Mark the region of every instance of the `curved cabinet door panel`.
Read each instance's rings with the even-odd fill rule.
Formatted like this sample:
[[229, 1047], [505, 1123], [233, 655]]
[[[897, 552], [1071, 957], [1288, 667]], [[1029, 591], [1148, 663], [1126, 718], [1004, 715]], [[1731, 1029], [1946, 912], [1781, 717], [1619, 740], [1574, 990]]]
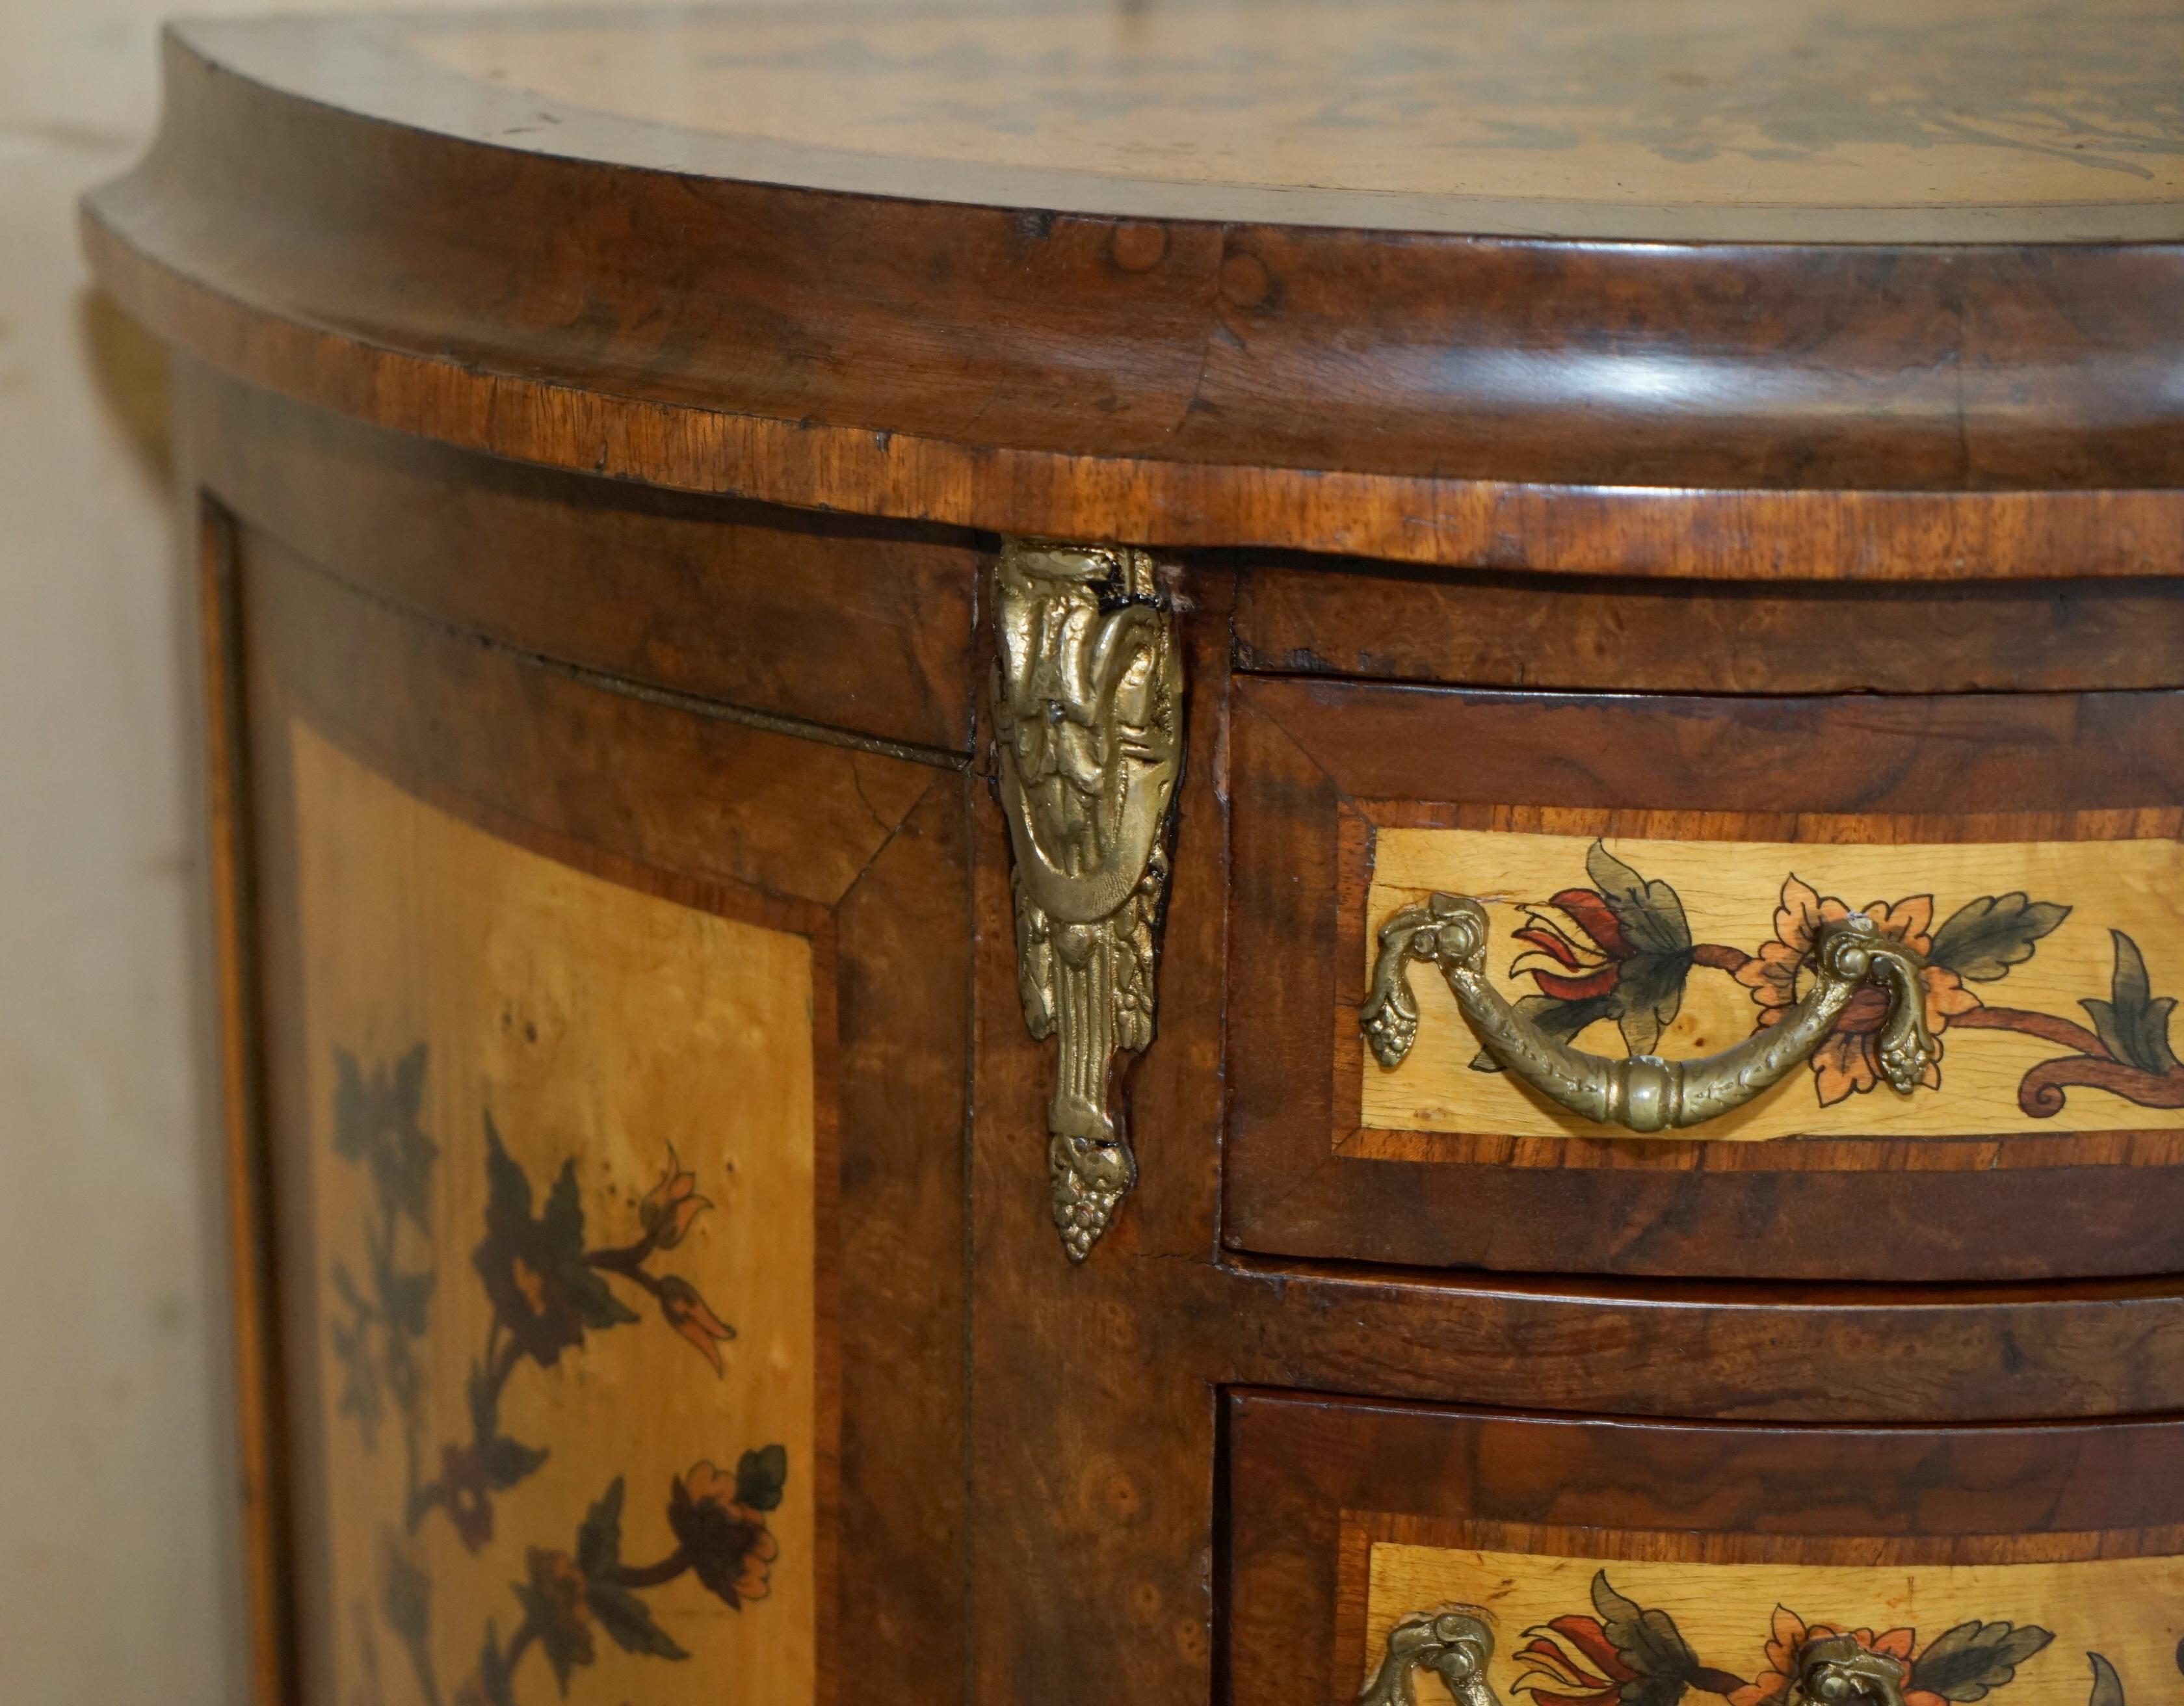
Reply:
[[393, 1670], [447, 1682], [598, 1666], [599, 1686], [702, 1699], [724, 1675], [783, 1700], [814, 1692], [822, 1531], [832, 1527], [833, 1490], [818, 1475], [820, 1341], [815, 1256], [822, 1228], [815, 1054], [811, 939], [607, 879], [484, 831], [402, 790], [301, 722], [290, 728], [301, 895], [303, 1077], [310, 1118], [292, 1156], [316, 1260], [293, 1281], [314, 1300], [317, 1436], [323, 1441], [326, 1579], [334, 1667], [344, 1675]]
[[1757, 700], [1470, 692], [1244, 680], [1236, 686], [1234, 944], [1228, 1032], [1234, 1100], [1225, 1181], [1229, 1243], [1266, 1253], [1515, 1270], [1814, 1280], [1951, 1281], [2174, 1272], [2184, 1181], [2184, 1079], [2169, 1023], [2184, 963], [2184, 694], [2159, 693]]
[[2113, 1706], [2174, 1695], [2184, 1620], [2184, 1428], [2173, 1422], [1977, 1429], [1791, 1430], [1531, 1417], [1240, 1390], [1228, 1394], [1231, 1698], [1240, 1706], [1362, 1700], [1370, 1706], [1456, 1698], [1468, 1706], [1924, 1706], [1986, 1700], [1993, 1706]]
[[[957, 1353], [961, 1047], [960, 780], [948, 767], [789, 736], [505, 650], [390, 608], [244, 523], [214, 564], [234, 679], [231, 752], [262, 1067], [242, 1206], [262, 1235], [258, 1473], [268, 1491], [262, 1554], [303, 1702], [682, 1701], [835, 1699], [843, 1607], [894, 1632], [861, 1674], [907, 1698], [957, 1673], [959, 1471]], [[906, 1380], [932, 1402], [901, 1406]]]

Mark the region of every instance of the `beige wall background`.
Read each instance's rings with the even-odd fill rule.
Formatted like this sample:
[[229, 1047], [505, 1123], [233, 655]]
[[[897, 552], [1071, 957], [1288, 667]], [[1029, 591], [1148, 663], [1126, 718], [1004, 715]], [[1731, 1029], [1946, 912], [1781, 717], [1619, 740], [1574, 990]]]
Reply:
[[[226, 1276], [201, 1036], [204, 1018], [198, 959], [199, 864], [187, 631], [165, 481], [164, 370], [156, 347], [90, 291], [75, 240], [75, 198], [130, 164], [156, 123], [158, 0], [0, 0], [0, 1699], [25, 1706], [235, 1706], [243, 1678], [223, 1317]], [[195, 14], [276, 9], [272, 6], [181, 1]]]

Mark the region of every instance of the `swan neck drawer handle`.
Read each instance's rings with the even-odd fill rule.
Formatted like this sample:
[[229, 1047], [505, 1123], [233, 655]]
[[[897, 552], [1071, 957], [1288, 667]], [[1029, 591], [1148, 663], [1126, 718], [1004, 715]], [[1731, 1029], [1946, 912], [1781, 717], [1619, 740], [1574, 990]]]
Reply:
[[1360, 1024], [1382, 1067], [1392, 1069], [1404, 1059], [1416, 1037], [1419, 1015], [1408, 979], [1412, 962], [1431, 962], [1440, 971], [1463, 1014], [1489, 1052], [1513, 1075], [1577, 1115], [1643, 1133], [1699, 1125], [1741, 1107], [1788, 1074], [1824, 1041], [1863, 986], [1878, 984], [1887, 1003], [1876, 1041], [1881, 1070], [1896, 1090], [1907, 1094], [1922, 1084], [1938, 1054], [1924, 1016], [1923, 960], [1861, 914], [1822, 927], [1814, 945], [1812, 987], [1778, 1023], [1719, 1053], [1692, 1060], [1601, 1056], [1579, 1050], [1547, 1034], [1509, 1003], [1488, 981], [1488, 915], [1476, 899], [1436, 892], [1424, 904], [1405, 906], [1383, 923], [1370, 991], [1361, 1010]]

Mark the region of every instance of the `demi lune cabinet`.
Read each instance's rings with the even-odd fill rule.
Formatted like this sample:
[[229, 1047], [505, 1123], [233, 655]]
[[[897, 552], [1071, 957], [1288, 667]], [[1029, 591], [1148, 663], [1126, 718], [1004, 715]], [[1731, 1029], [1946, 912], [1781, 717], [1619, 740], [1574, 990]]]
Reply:
[[1596, 1706], [2142, 1706], [2176, 1689], [2184, 1623], [2184, 1080], [2170, 1017], [2184, 979], [2184, 418], [2176, 404], [2184, 171], [2170, 10], [1877, 8], [960, 4], [223, 22], [170, 32], [165, 121], [145, 162], [86, 204], [99, 281], [172, 348], [179, 484], [201, 633], [259, 1706], [536, 1706], [545, 1700]]

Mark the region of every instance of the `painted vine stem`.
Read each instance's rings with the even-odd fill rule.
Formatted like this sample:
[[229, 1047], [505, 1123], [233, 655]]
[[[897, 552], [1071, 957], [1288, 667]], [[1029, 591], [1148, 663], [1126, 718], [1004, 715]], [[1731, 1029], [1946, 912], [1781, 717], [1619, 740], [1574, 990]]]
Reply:
[[[1648, 1055], [1680, 1010], [1688, 979], [1698, 967], [1724, 973], [1745, 987], [1756, 1005], [1755, 1031], [1780, 1022], [1797, 1001], [1798, 983], [1822, 926], [1851, 917], [1853, 908], [1788, 874], [1782, 885], [1772, 937], [1751, 952], [1730, 944], [1695, 942], [1681, 899], [1670, 884], [1646, 878], [1596, 840], [1585, 860], [1591, 887], [1572, 887], [1524, 908], [1513, 974], [1531, 978], [1535, 989], [1515, 1004], [1525, 1017], [1563, 1041], [1600, 1020], [1615, 1021], [1631, 1054]], [[2026, 1071], [2016, 1098], [2027, 1118], [2049, 1119], [2063, 1111], [2070, 1089], [2097, 1090], [2149, 1108], [2184, 1108], [2184, 1071], [2170, 1039], [2175, 997], [2154, 996], [2140, 945], [2121, 929], [2110, 930], [2114, 963], [2108, 996], [2081, 1001], [2089, 1024], [2051, 1013], [1990, 1003], [1979, 990], [2003, 982], [2070, 914], [2071, 908], [2016, 892], [1968, 899], [1936, 926], [1935, 895], [1920, 893], [1859, 908], [1886, 938], [1903, 943], [1924, 958], [1925, 1019], [1937, 1039], [1947, 1030], [2009, 1030], [2037, 1038], [2066, 1051]], [[1879, 990], [1864, 990], [1852, 1001], [1810, 1060], [1819, 1104], [1828, 1107], [1884, 1082], [1875, 1048], [1886, 1004]], [[1498, 1072], [1499, 1063], [1482, 1051], [1474, 1069]], [[1925, 1082], [1939, 1087], [1938, 1057]]]
[[[549, 1448], [517, 1441], [499, 1428], [500, 1397], [525, 1362], [551, 1368], [595, 1332], [642, 1319], [608, 1285], [607, 1275], [634, 1285], [658, 1303], [662, 1318], [724, 1374], [720, 1346], [735, 1336], [687, 1278], [652, 1271], [652, 1258], [680, 1245], [697, 1217], [711, 1206], [671, 1149], [664, 1176], [638, 1206], [638, 1237], [623, 1245], [589, 1249], [573, 1159], [566, 1159], [537, 1213], [532, 1182], [486, 1114], [487, 1226], [472, 1262], [491, 1309], [485, 1345], [465, 1383], [471, 1437], [442, 1446], [436, 1476], [423, 1477], [424, 1380], [421, 1357], [438, 1276], [431, 1263], [404, 1263], [404, 1253], [432, 1242], [433, 1169], [441, 1149], [421, 1124], [428, 1051], [423, 1044], [367, 1073], [348, 1051], [337, 1051], [333, 1146], [339, 1158], [366, 1170], [373, 1192], [362, 1229], [369, 1274], [363, 1284], [336, 1257], [328, 1275], [342, 1310], [329, 1330], [343, 1380], [337, 1411], [354, 1418], [367, 1451], [375, 1451], [390, 1405], [400, 1416], [407, 1487], [401, 1523], [383, 1534], [380, 1614], [404, 1647], [426, 1706], [443, 1706], [431, 1644], [432, 1583], [412, 1540], [433, 1510], [444, 1511], [464, 1547], [475, 1554], [494, 1537], [494, 1495], [510, 1493], [546, 1463]], [[688, 1575], [734, 1610], [767, 1596], [777, 1544], [767, 1523], [788, 1480], [787, 1451], [777, 1442], [742, 1453], [732, 1475], [704, 1460], [670, 1481], [664, 1516], [673, 1545], [653, 1563], [631, 1565], [621, 1559], [626, 1478], [616, 1475], [577, 1527], [572, 1550], [528, 1547], [525, 1580], [512, 1585], [520, 1612], [504, 1643], [489, 1619], [476, 1668], [455, 1691], [455, 1706], [515, 1706], [514, 1680], [528, 1653], [540, 1651], [566, 1696], [573, 1671], [596, 1661], [598, 1629], [627, 1652], [673, 1660], [690, 1656], [658, 1624], [643, 1595]], [[367, 1699], [381, 1698], [376, 1642], [365, 1616], [359, 1629]]]

